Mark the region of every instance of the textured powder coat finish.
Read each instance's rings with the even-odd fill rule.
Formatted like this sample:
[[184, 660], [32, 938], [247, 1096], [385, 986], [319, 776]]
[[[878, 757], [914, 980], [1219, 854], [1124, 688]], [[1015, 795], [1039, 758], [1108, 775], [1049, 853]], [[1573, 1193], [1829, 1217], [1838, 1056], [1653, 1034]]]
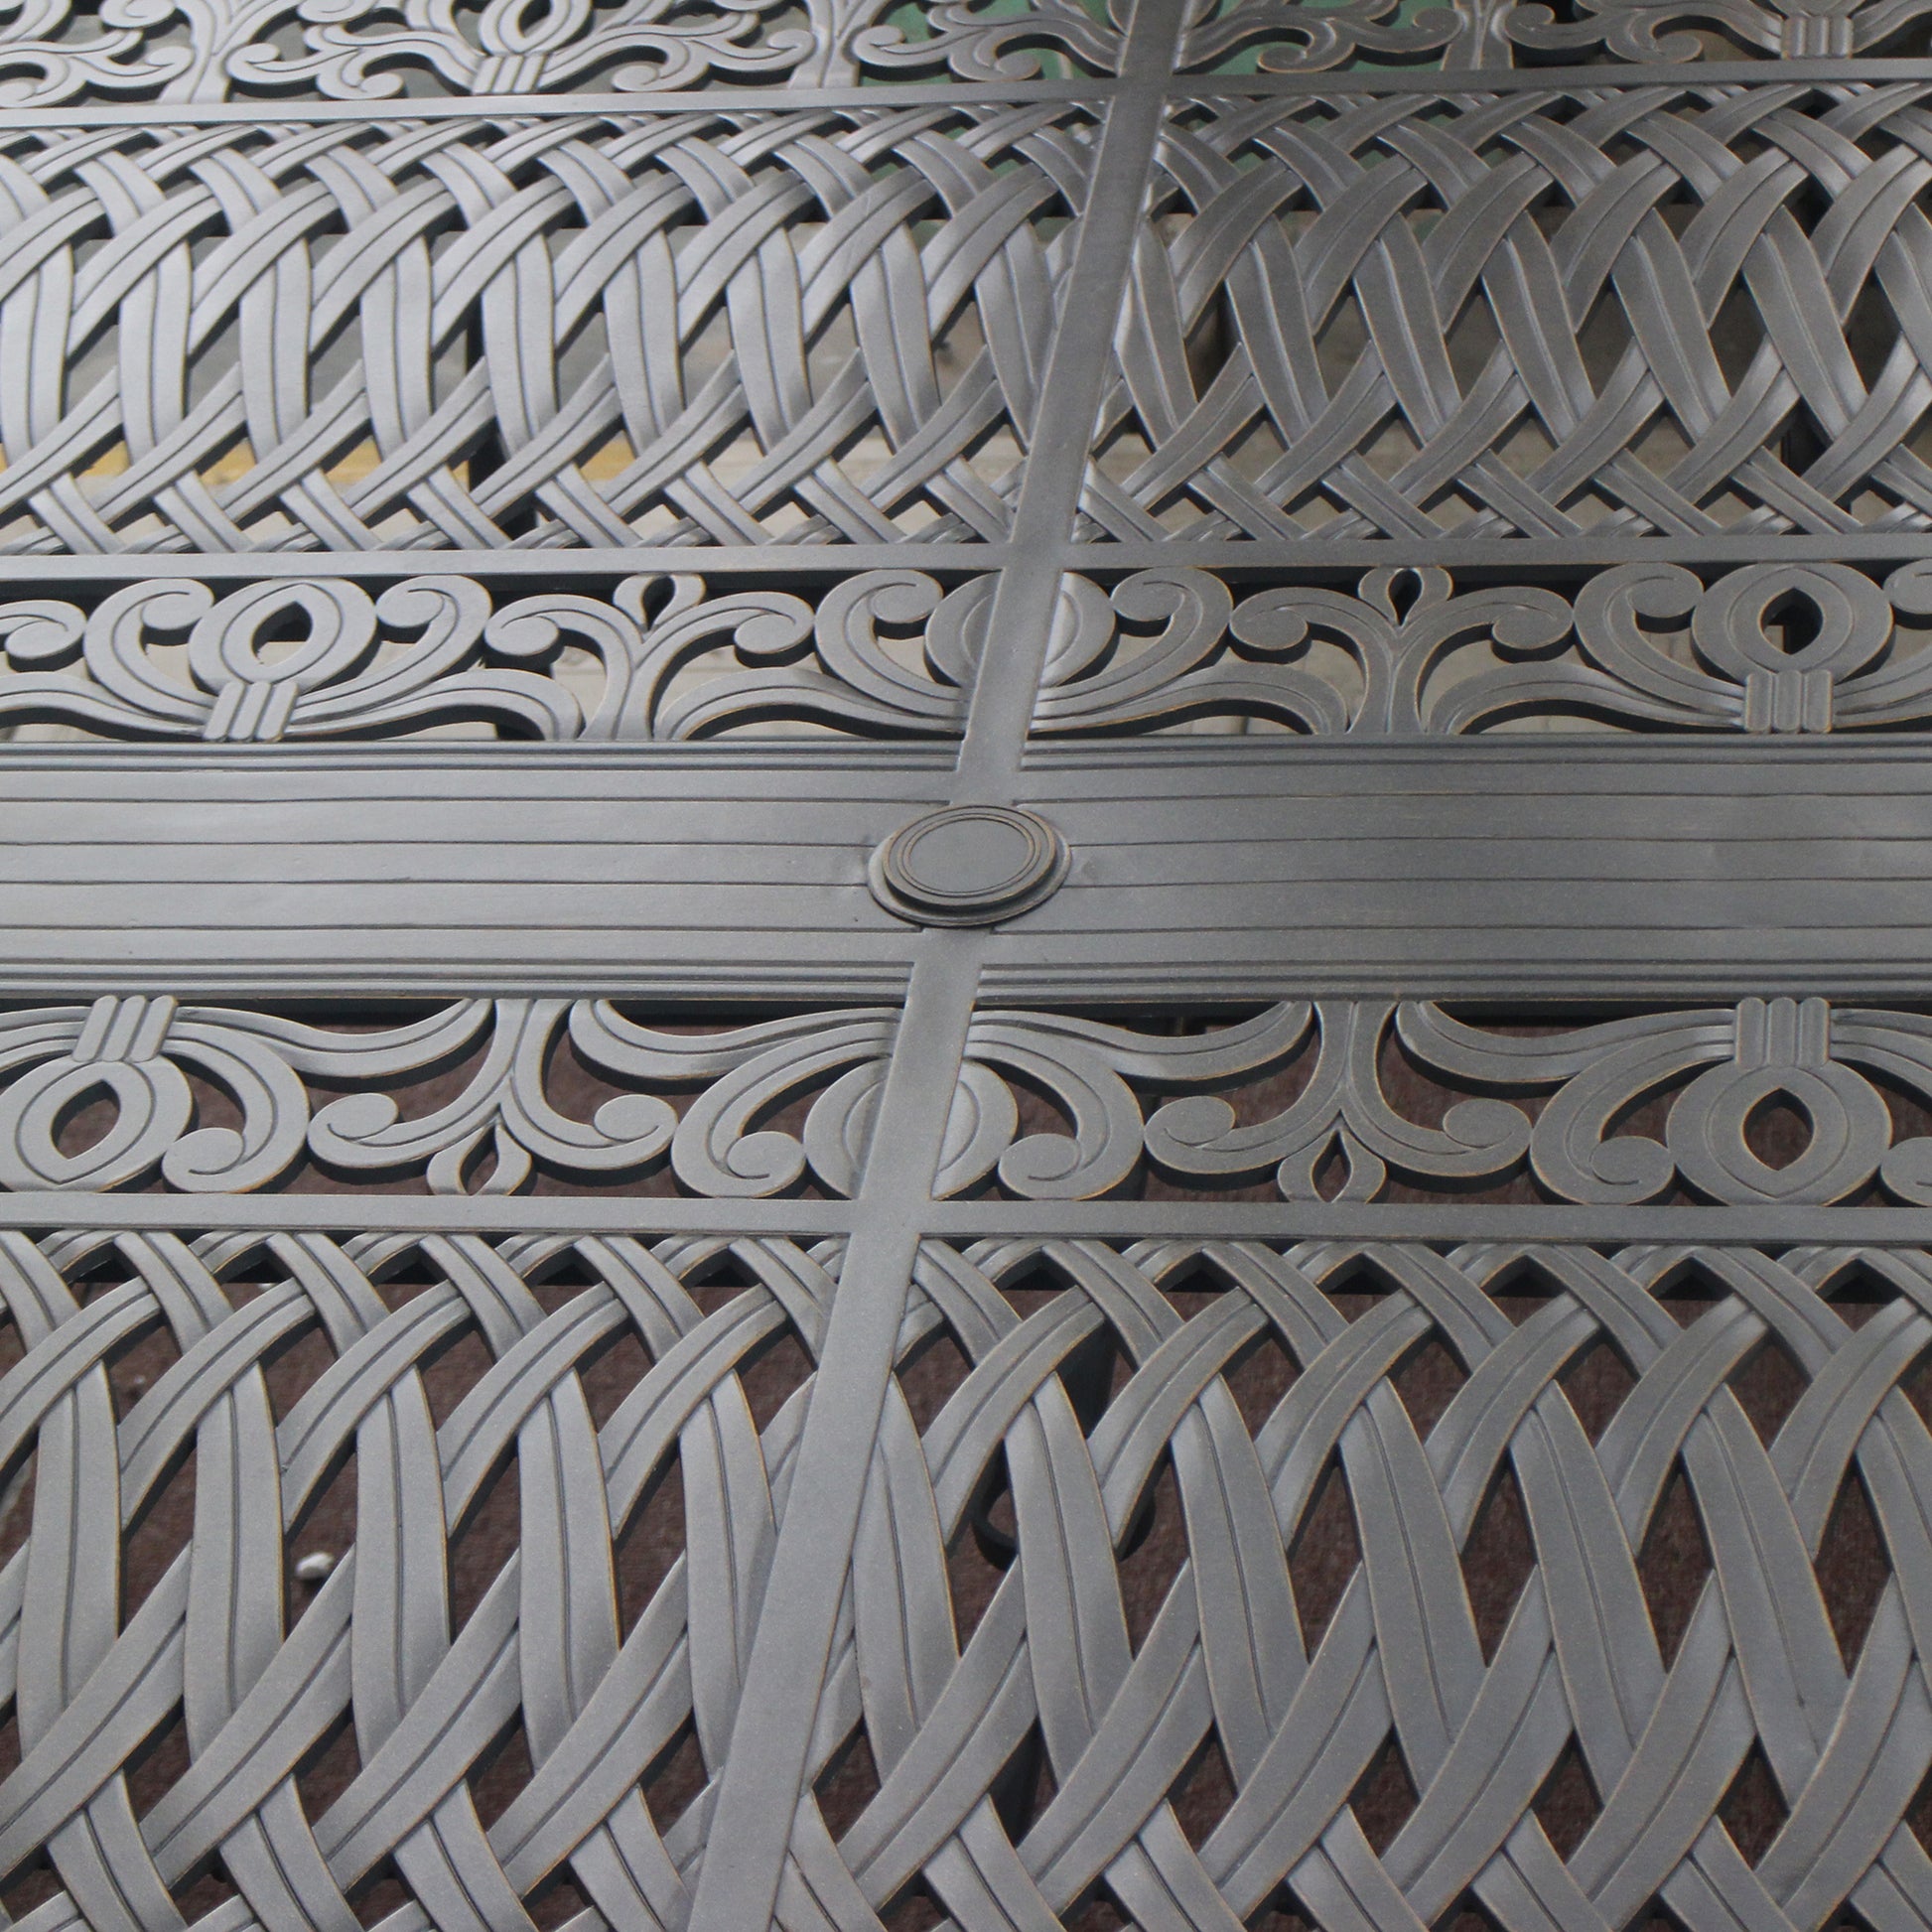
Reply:
[[40, 2], [0, 22], [0, 1908], [31, 1932], [1287, 1932], [1932, 1931], [1932, 0], [247, 0]]

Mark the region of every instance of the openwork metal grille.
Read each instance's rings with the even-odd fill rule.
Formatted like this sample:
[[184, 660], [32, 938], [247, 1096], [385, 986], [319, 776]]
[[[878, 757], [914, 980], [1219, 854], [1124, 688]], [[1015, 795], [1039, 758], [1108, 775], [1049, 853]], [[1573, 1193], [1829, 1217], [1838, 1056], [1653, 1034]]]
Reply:
[[0, 14], [0, 1923], [95, 1932], [1932, 1932], [1932, 0], [25, 0]]

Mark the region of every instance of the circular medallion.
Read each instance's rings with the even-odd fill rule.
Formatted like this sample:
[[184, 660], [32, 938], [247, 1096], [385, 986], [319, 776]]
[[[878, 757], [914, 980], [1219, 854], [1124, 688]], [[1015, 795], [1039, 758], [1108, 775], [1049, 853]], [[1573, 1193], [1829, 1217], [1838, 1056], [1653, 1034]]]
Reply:
[[881, 904], [897, 916], [927, 925], [988, 925], [1030, 909], [1053, 895], [1065, 878], [1069, 862], [1065, 841], [1054, 828], [1031, 812], [1000, 806], [974, 805], [947, 808], [912, 822], [892, 835], [875, 851], [869, 868], [872, 891]]

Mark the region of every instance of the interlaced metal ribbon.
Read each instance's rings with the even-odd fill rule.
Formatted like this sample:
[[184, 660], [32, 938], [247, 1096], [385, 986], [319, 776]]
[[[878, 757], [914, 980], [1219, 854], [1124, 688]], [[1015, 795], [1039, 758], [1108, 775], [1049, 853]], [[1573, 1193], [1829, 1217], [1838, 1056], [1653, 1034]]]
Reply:
[[[1424, 109], [1404, 94], [1230, 102], [1171, 122], [1164, 134], [1158, 225], [1143, 238], [1106, 422], [1147, 455], [1090, 471], [1083, 504], [1096, 536], [1264, 539], [1574, 537], [1586, 529], [1675, 536], [1923, 527], [1932, 508], [1932, 474], [1913, 443], [1927, 384], [1919, 353], [1928, 129], [1917, 98], [1872, 84], [1809, 105], [1779, 89], [1658, 85], [1586, 92], [1447, 93]], [[1896, 320], [1883, 364], [1863, 370], [1853, 345], [1861, 300]], [[1227, 307], [1232, 339], [1196, 390], [1188, 347], [1216, 303]], [[1832, 204], [1833, 219], [1800, 219], [1812, 196]]]
[[[60, 129], [0, 155], [0, 539], [21, 551], [498, 548], [658, 542], [894, 541], [916, 506], [927, 537], [1001, 539], [1010, 527], [1012, 480], [970, 454], [992, 431], [1025, 445], [1064, 247], [1035, 232], [1037, 218], [1083, 196], [1085, 113], [1048, 101], [948, 111], [896, 108], [359, 125], [218, 126], [100, 137]], [[975, 318], [955, 368], [936, 364], [963, 303]], [[115, 347], [98, 373], [82, 353], [105, 326]], [[486, 467], [471, 461], [480, 441], [499, 451]], [[851, 445], [875, 439], [855, 469]]]
[[[965, 1368], [923, 1433], [897, 1380], [890, 1392], [818, 1718], [816, 1771], [864, 1734], [880, 1788], [836, 1844], [809, 1792], [794, 1826], [779, 1922], [860, 1928], [915, 1883], [967, 1927], [1048, 1924], [1100, 1883], [1144, 1926], [1234, 1926], [1283, 1893], [1323, 1927], [1414, 1928], [1471, 1894], [1510, 1932], [1623, 1925], [1654, 1896], [1688, 1926], [1816, 1927], [1844, 1908], [1883, 1927], [1919, 1924], [1932, 1869], [1906, 1819], [1932, 1757], [1932, 1709], [1921, 1664], [1932, 1610], [1932, 1440], [1903, 1383], [1932, 1341], [1932, 1271], [1917, 1251], [1373, 1247], [1005, 1242], [969, 1252], [928, 1243], [898, 1349], [907, 1365], [943, 1333]], [[718, 1778], [807, 1391], [758, 1429], [738, 1378], [780, 1331], [814, 1347], [838, 1255], [766, 1239], [730, 1245], [751, 1283], [704, 1314], [684, 1285], [724, 1244], [476, 1237], [114, 1236], [120, 1284], [78, 1296], [68, 1278], [97, 1268], [110, 1237], [0, 1238], [0, 1283], [29, 1350], [0, 1389], [8, 1457], [36, 1452], [32, 1528], [0, 1582], [22, 1762], [0, 1786], [0, 1863], [47, 1848], [64, 1889], [35, 1924], [179, 1925], [169, 1889], [213, 1857], [237, 1890], [208, 1925], [350, 1926], [358, 1884], [392, 1866], [414, 1899], [389, 1925], [514, 1926], [548, 1877], [564, 1872], [608, 1924], [677, 1926], [705, 1849], [706, 1794], [668, 1821], [647, 1805], [650, 1769], [686, 1725]], [[1858, 1656], [1842, 1659], [1812, 1565], [1845, 1483], [1863, 1483], [1892, 1566]], [[1713, 1562], [1675, 1656], [1660, 1651], [1636, 1563], [1668, 1478], [1684, 1472]], [[1484, 1658], [1458, 1554], [1504, 1469], [1520, 1490], [1536, 1559], [1492, 1655]], [[1340, 1466], [1361, 1561], [1311, 1651], [1288, 1560], [1324, 1472]], [[357, 1493], [355, 1545], [291, 1627], [284, 1615], [287, 1530], [351, 1450]], [[195, 1537], [124, 1622], [115, 1611], [123, 1539], [168, 1469], [195, 1451]], [[1188, 1553], [1138, 1647], [1129, 1642], [1119, 1562], [1161, 1469], [1172, 1467]], [[962, 1647], [944, 1555], [997, 1471], [1011, 1484], [1017, 1556]], [[522, 1538], [461, 1629], [451, 1626], [446, 1543], [508, 1458]], [[627, 1631], [617, 1615], [613, 1546], [656, 1481], [682, 1485], [685, 1549]], [[1750, 1750], [1762, 1750], [1787, 1815], [1752, 1865], [1716, 1815]], [[1583, 1842], [1559, 1858], [1533, 1805], [1573, 1741], [1599, 1799]], [[1392, 1743], [1419, 1793], [1395, 1840], [1372, 1851], [1348, 1795]], [[1805, 1392], [1765, 1443], [1729, 1379], [1764, 1344], [1798, 1364]], [[1391, 1378], [1427, 1342], [1447, 1347], [1465, 1378], [1434, 1428], [1419, 1434]], [[1595, 1345], [1621, 1356], [1634, 1384], [1593, 1442], [1560, 1378]], [[1211, 1736], [1234, 1793], [1202, 1843], [1188, 1841], [1170, 1802]], [[305, 1810], [294, 1773], [344, 1721], [353, 1725], [361, 1769], [320, 1817]], [[438, 1427], [421, 1367], [462, 1332], [482, 1336], [491, 1364]], [[105, 1364], [159, 1322], [180, 1357], [117, 1421]], [[1252, 1432], [1224, 1378], [1258, 1344], [1283, 1349], [1299, 1373]], [[270, 1405], [263, 1363], [308, 1328], [326, 1334], [334, 1361], [283, 1415]], [[189, 1767], [137, 1822], [124, 1774], [178, 1712]], [[650, 1362], [599, 1428], [578, 1371], [622, 1332]], [[520, 1724], [532, 1774], [485, 1830], [468, 1780]], [[1004, 1767], [1035, 1731], [1052, 1771], [1052, 1796], [1019, 1822], [995, 1800]], [[1082, 1421], [1059, 1371], [1099, 1337], [1126, 1368], [1099, 1417]], [[529, 1285], [568, 1259], [596, 1282], [546, 1311]], [[376, 1284], [411, 1259], [432, 1285], [392, 1305]], [[1881, 1304], [1854, 1328], [1831, 1302], [1850, 1278]], [[1220, 1289], [1184, 1318], [1163, 1285]], [[1054, 1289], [1022, 1312], [1002, 1283]]]

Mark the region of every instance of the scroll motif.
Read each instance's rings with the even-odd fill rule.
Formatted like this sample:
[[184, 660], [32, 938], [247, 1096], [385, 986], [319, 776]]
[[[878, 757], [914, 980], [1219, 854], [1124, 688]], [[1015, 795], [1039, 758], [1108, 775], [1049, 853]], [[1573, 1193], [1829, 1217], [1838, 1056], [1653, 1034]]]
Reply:
[[29, 106], [136, 91], [170, 101], [199, 103], [303, 90], [332, 99], [371, 99], [429, 92], [478, 97], [580, 90], [637, 92], [754, 80], [803, 87], [847, 86], [864, 77], [952, 73], [969, 80], [1026, 78], [1039, 71], [1041, 49], [1103, 74], [1119, 65], [1120, 25], [1075, 0], [1037, 0], [1019, 8], [991, 8], [986, 0], [946, 0], [921, 8], [910, 32], [888, 0], [485, 0], [475, 6], [451, 0], [102, 0], [94, 16], [108, 33], [75, 33], [67, 0], [19, 0], [0, 27], [0, 97]]
[[[1289, 1200], [1383, 1198], [1391, 1182], [1450, 1193], [1530, 1173], [1545, 1199], [1629, 1205], [1671, 1195], [1728, 1203], [1816, 1204], [1878, 1196], [1932, 1205], [1932, 1140], [1896, 1128], [1889, 1094], [1932, 1106], [1932, 1021], [1918, 1014], [1830, 1008], [1824, 1000], [1753, 999], [1728, 1007], [1657, 1013], [1532, 1033], [1460, 1021], [1430, 1002], [1324, 1001], [1277, 1005], [1251, 1020], [1173, 1037], [1047, 1013], [988, 1013], [970, 1032], [949, 1185], [961, 1189], [993, 1179], [1008, 1194], [1036, 1199], [1086, 1198], [1128, 1186], [1146, 1159], [1168, 1180], [1210, 1188], [1269, 1182]], [[1753, 1118], [1779, 1109], [1798, 1137], [1786, 1160], [1770, 1161], [1752, 1145]], [[1018, 1139], [1018, 1087], [1043, 1097], [1064, 1126]], [[1657, 1100], [1661, 1123], [1632, 1125], [1637, 1109]], [[1392, 1093], [1393, 1050], [1414, 1070]]]
[[[1147, 1156], [1175, 1176], [1223, 1186], [1271, 1173], [1288, 1198], [1316, 1198], [1316, 1178], [1333, 1155], [1346, 1164], [1345, 1197], [1370, 1199], [1394, 1168], [1406, 1176], [1465, 1185], [1515, 1169], [1529, 1142], [1529, 1123], [1518, 1108], [1490, 1100], [1463, 1100], [1435, 1129], [1404, 1118], [1382, 1093], [1378, 1063], [1393, 1009], [1386, 1005], [1337, 1002], [1281, 1004], [1245, 1022], [1175, 1038], [1054, 1014], [993, 1012], [980, 1017], [971, 1028], [955, 1120], [965, 1108], [988, 1126], [977, 1148], [959, 1145], [941, 1187], [966, 1188], [995, 1174], [1002, 1189], [1029, 1199], [1075, 1199], [1105, 1194], [1128, 1183]], [[1283, 1113], [1239, 1126], [1233, 1110], [1213, 1092], [1262, 1078], [1297, 1061], [1313, 1042], [1316, 1063], [1299, 1097]], [[1047, 1098], [1066, 1126], [1015, 1139], [1019, 1118], [1013, 1090], [1021, 1085]]]
[[1505, 68], [1558, 60], [1595, 59], [1646, 64], [1725, 60], [1754, 55], [1788, 59], [1924, 55], [1926, 0], [1586, 0], [1559, 9], [1540, 0], [1432, 0], [1428, 6], [1400, 7], [1391, 0], [1333, 0], [1332, 4], [1298, 4], [1298, 0], [1196, 0], [1183, 39], [1183, 66], [1235, 70], [1245, 58], [1263, 72], [1306, 71], [1422, 61], [1446, 69]]
[[1425, 60], [1444, 69], [1509, 67], [1514, 53], [1506, 26], [1520, 9], [1513, 0], [1448, 0], [1422, 7], [1404, 6], [1397, 0], [1332, 0], [1323, 4], [1299, 4], [1297, 0], [1192, 0], [1182, 38], [1181, 66], [1186, 69], [1238, 69], [1248, 59], [1262, 72], [1324, 70], [1352, 66]]
[[[1035, 1200], [1091, 1198], [1136, 1184], [1148, 1164], [1172, 1181], [1212, 1188], [1270, 1183], [1288, 1199], [1380, 1199], [1393, 1182], [1453, 1192], [1528, 1173], [1551, 1200], [1630, 1205], [1678, 1192], [1720, 1202], [1825, 1203], [1872, 1196], [1932, 1206], [1932, 1141], [1896, 1127], [1890, 1095], [1932, 1107], [1932, 1018], [1782, 999], [1649, 1014], [1527, 1034], [1463, 1021], [1427, 1002], [1292, 1001], [1243, 1021], [1176, 1036], [1051, 1013], [987, 1010], [971, 1024], [936, 1186], [941, 1196], [983, 1188]], [[421, 1174], [432, 1192], [517, 1191], [543, 1173], [621, 1184], [667, 1170], [678, 1188], [713, 1198], [767, 1196], [811, 1183], [838, 1195], [856, 1188], [896, 1030], [893, 1009], [850, 1009], [700, 1033], [640, 1025], [607, 1001], [470, 1000], [373, 1032], [146, 997], [108, 997], [86, 1006], [18, 1009], [0, 1019], [0, 1187], [104, 1189], [158, 1178], [183, 1192], [244, 1191], [283, 1180], [307, 1158], [342, 1175]], [[555, 1058], [562, 1041], [609, 1092], [582, 1118], [553, 1099]], [[1752, 1147], [1751, 1120], [1767, 1106], [1802, 1124], [1796, 1145], [1775, 1164]], [[76, 1147], [64, 1126], [80, 1103], [103, 1101], [109, 1118]], [[453, 1066], [462, 1081], [430, 1103], [408, 1100], [410, 1088]], [[1436, 1098], [1390, 1077], [1397, 1051]], [[1633, 1127], [1634, 1111], [1662, 1096], [1659, 1120]], [[205, 1118], [215, 1094], [236, 1126]]]
[[1599, 49], [1610, 58], [1636, 62], [1681, 62], [1758, 53], [1777, 59], [1843, 58], [1874, 55], [1923, 55], [1926, 19], [1932, 0], [1582, 0], [1577, 17], [1565, 18], [1541, 1], [1515, 7], [1506, 30], [1510, 38], [1532, 54], [1567, 56]]
[[403, 736], [474, 722], [503, 737], [597, 742], [691, 739], [788, 721], [871, 735], [934, 734], [958, 729], [967, 670], [979, 647], [991, 581], [975, 578], [949, 593], [923, 572], [882, 570], [837, 581], [813, 605], [793, 593], [755, 588], [714, 596], [698, 575], [629, 577], [607, 600], [558, 591], [497, 602], [476, 580], [451, 576], [414, 577], [374, 596], [350, 579], [262, 580], [221, 597], [196, 581], [153, 581], [113, 593], [91, 609], [51, 599], [0, 605], [0, 724], [47, 722], [110, 738], [189, 738], [213, 743]]
[[[0, 725], [48, 723], [97, 736], [244, 743], [414, 735], [469, 723], [508, 740], [684, 740], [799, 723], [872, 737], [956, 733], [990, 610], [992, 579], [975, 577], [949, 589], [925, 572], [880, 569], [837, 580], [815, 598], [758, 587], [718, 592], [695, 573], [627, 578], [607, 598], [557, 591], [509, 599], [467, 577], [421, 576], [373, 593], [348, 579], [268, 579], [222, 595], [192, 579], [139, 583], [88, 606], [46, 598], [0, 605]], [[1524, 718], [1616, 729], [1780, 734], [1920, 726], [1932, 717], [1932, 571], [1907, 564], [1882, 582], [1831, 563], [1752, 565], [1705, 580], [1672, 564], [1615, 566], [1566, 595], [1538, 585], [1459, 590], [1442, 569], [1368, 572], [1353, 592], [1292, 583], [1233, 598], [1221, 578], [1183, 565], [1136, 573], [1109, 589], [1068, 576], [1034, 725], [1042, 734], [1156, 731], [1205, 718], [1251, 718], [1313, 734], [1470, 734], [1505, 728]]]
[[[712, 75], [772, 75], [807, 60], [823, 32], [762, 32], [775, 9], [768, 0], [714, 0], [692, 11], [663, 0], [624, 0], [599, 8], [592, 0], [543, 0], [537, 7], [496, 0], [474, 9], [446, 0], [230, 0], [209, 18], [220, 25], [199, 60], [187, 98], [220, 99], [234, 86], [244, 92], [305, 86], [335, 98], [377, 98], [402, 92], [404, 74], [430, 76], [453, 94], [528, 93], [602, 84], [621, 91], [693, 85]], [[281, 54], [271, 38], [275, 28], [300, 21], [306, 53]]]
[[[129, 96], [198, 103], [307, 93], [333, 99], [649, 91], [751, 83], [798, 89], [950, 75], [970, 84], [1030, 79], [1044, 71], [1111, 75], [1119, 69], [1126, 8], [1115, 0], [1034, 0], [1012, 7], [981, 0], [921, 0], [916, 11], [878, 0], [546, 0], [539, 7], [444, 0], [103, 0], [77, 24], [65, 0], [24, 0], [0, 26], [0, 83], [20, 105]], [[1373, 0], [1187, 0], [1178, 72], [1317, 71], [1383, 64], [1476, 70], [1576, 59], [1654, 64], [1757, 56], [1798, 59], [1924, 55], [1924, 0], [1589, 0], [1559, 10], [1535, 0], [1433, 0], [1425, 7]]]
[[[1382, 97], [1371, 111], [1349, 93], [1177, 105], [1169, 121], [1083, 504], [1092, 538], [1477, 544], [1519, 537], [1574, 542], [1932, 528], [1932, 472], [1921, 445], [1928, 381], [1917, 288], [1896, 268], [1923, 249], [1918, 103], [1902, 94], [1794, 95], [1778, 86], [1616, 88]], [[1867, 211], [1857, 245], [1840, 241], [1845, 209]]]
[[1703, 579], [1686, 568], [1661, 563], [1613, 566], [1565, 596], [1550, 586], [1516, 585], [1462, 590], [1440, 568], [1370, 571], [1350, 594], [1320, 585], [1293, 583], [1234, 599], [1221, 579], [1186, 565], [1139, 572], [1107, 592], [1083, 577], [1068, 577], [1034, 727], [1046, 734], [1164, 729], [1200, 718], [1256, 717], [1305, 733], [1408, 736], [1492, 732], [1527, 718], [1630, 730], [1794, 734], [1919, 726], [1932, 719], [1932, 572], [1914, 562], [1878, 582], [1842, 564], [1755, 564]]
[[[306, 1155], [344, 1175], [421, 1174], [433, 1193], [515, 1192], [540, 1170], [576, 1179], [641, 1177], [666, 1167], [689, 1192], [730, 1197], [779, 1193], [811, 1174], [832, 1192], [850, 1191], [863, 1151], [864, 1120], [854, 1110], [893, 1042], [896, 1015], [880, 1008], [775, 1020], [722, 1032], [652, 1031], [603, 1002], [532, 999], [465, 1000], [403, 1025], [368, 1031], [319, 1027], [257, 1011], [178, 1005], [172, 998], [108, 997], [83, 1006], [19, 1010], [0, 1019], [0, 1187], [105, 1189], [155, 1178], [186, 1192], [247, 1191], [283, 1179]], [[585, 1119], [566, 1114], [551, 1098], [553, 1055], [565, 1035], [580, 1059], [620, 1089]], [[451, 1065], [468, 1066], [460, 1091], [439, 1104], [405, 1113], [394, 1094]], [[110, 1102], [107, 1124], [78, 1149], [63, 1133], [67, 1116], [96, 1098]], [[768, 1116], [796, 1095], [811, 1101], [797, 1134], [769, 1125]], [[209, 1096], [224, 1096], [237, 1127], [202, 1123]]]
[[[146, 0], [103, 0], [97, 9], [76, 11], [68, 0], [16, 0], [0, 10], [0, 104], [35, 105], [89, 95], [123, 96], [131, 92], [153, 92], [165, 84], [178, 83], [194, 63], [195, 55], [185, 48], [149, 44], [159, 23], [156, 8]], [[162, 11], [173, 10], [162, 0]]]

